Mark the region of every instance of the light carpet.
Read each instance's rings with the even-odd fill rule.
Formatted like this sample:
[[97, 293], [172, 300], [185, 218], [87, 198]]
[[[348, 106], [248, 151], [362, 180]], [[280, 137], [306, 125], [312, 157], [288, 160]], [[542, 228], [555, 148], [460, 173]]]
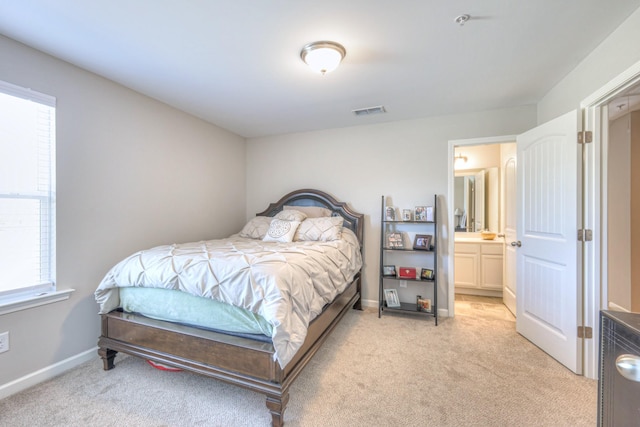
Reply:
[[[287, 426], [590, 426], [596, 425], [597, 381], [575, 375], [515, 332], [514, 320], [502, 305], [457, 300], [455, 318], [442, 319], [436, 328], [432, 319], [407, 315], [384, 315], [379, 319], [375, 310], [349, 311], [320, 350], [292, 386], [284, 419]], [[262, 395], [188, 372], [164, 372], [151, 367], [141, 359], [118, 354], [115, 369], [105, 372], [99, 359], [88, 362], [58, 377], [0, 401], [0, 426], [269, 426], [271, 418]]]

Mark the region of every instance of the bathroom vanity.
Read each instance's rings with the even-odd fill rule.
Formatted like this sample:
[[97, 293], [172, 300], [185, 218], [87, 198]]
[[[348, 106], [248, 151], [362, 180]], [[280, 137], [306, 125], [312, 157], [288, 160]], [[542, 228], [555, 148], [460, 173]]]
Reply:
[[478, 233], [456, 233], [455, 238], [454, 272], [455, 278], [455, 292], [463, 294], [502, 297], [503, 279], [504, 240], [500, 237], [493, 240], [483, 240]]

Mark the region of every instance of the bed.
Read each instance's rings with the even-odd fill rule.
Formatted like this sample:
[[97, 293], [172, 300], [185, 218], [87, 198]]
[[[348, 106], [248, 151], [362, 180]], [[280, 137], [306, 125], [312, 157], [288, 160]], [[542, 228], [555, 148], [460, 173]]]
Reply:
[[[171, 281], [183, 288], [195, 287], [200, 294], [192, 298], [216, 299], [215, 293], [222, 295], [223, 303], [235, 299], [243, 303], [249, 316], [256, 314], [273, 327], [260, 337], [254, 333], [231, 332], [186, 321], [179, 321], [140, 314], [136, 309], [124, 310], [119, 301], [119, 292], [125, 289], [136, 290], [141, 273], [133, 273], [119, 266], [128, 259], [138, 264], [149, 264], [148, 259], [138, 255], [125, 259], [110, 271], [96, 291], [96, 299], [100, 305], [101, 331], [98, 346], [105, 370], [113, 369], [116, 353], [120, 352], [146, 359], [154, 363], [191, 371], [265, 394], [267, 407], [271, 414], [273, 426], [281, 426], [292, 383], [349, 309], [361, 309], [361, 278], [363, 231], [363, 216], [325, 192], [307, 189], [290, 192], [251, 220], [239, 234], [214, 241], [198, 242], [199, 248], [209, 257], [230, 245], [230, 258], [251, 259], [261, 256], [250, 253], [252, 247], [268, 248], [269, 256], [285, 257], [292, 253], [294, 258], [286, 260], [281, 269], [288, 273], [285, 279], [266, 277], [267, 281], [292, 282], [289, 290], [279, 293], [279, 299], [293, 298], [299, 288], [310, 280], [299, 276], [299, 270], [307, 270], [300, 260], [309, 258], [311, 262], [325, 262], [342, 265], [343, 273], [327, 273], [333, 277], [344, 277], [344, 281], [334, 290], [322, 290], [320, 299], [330, 299], [321, 305], [316, 296], [310, 297], [306, 303], [295, 302], [293, 309], [282, 309], [280, 302], [275, 309], [270, 290], [264, 291], [257, 277], [269, 275], [255, 267], [241, 269], [243, 273], [217, 273], [215, 286], [208, 287], [183, 278]], [[273, 250], [260, 239], [246, 242], [247, 229], [254, 220], [272, 221], [270, 217], [291, 219], [292, 214], [302, 211], [309, 213], [315, 209], [327, 212], [333, 223], [342, 223], [342, 237], [347, 243], [326, 239], [321, 242], [280, 243], [275, 241]], [[249, 296], [227, 295], [220, 276], [233, 276], [237, 287], [244, 286], [237, 281], [243, 280], [251, 291]], [[282, 332], [282, 324], [303, 324], [307, 316], [311, 318], [303, 334]], [[341, 262], [345, 243], [349, 247], [356, 246], [358, 261]], [[194, 249], [171, 246], [168, 250], [172, 253]], [[316, 276], [318, 269], [325, 269], [324, 263], [308, 269]], [[262, 302], [255, 299], [256, 289], [265, 296]], [[216, 260], [212, 258], [207, 265], [215, 265]], [[176, 270], [176, 260], [172, 259], [172, 268]], [[315, 223], [303, 218], [301, 223]], [[274, 264], [271, 259], [263, 265]], [[267, 234], [272, 235], [273, 224]], [[263, 339], [271, 332], [271, 339]], [[283, 312], [292, 312], [281, 317]]]

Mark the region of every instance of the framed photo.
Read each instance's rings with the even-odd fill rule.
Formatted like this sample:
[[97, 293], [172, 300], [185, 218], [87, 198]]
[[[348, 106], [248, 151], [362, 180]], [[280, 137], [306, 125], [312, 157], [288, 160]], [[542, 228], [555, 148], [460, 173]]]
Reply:
[[387, 305], [387, 307], [393, 308], [397, 308], [401, 307], [398, 295], [396, 289], [384, 289], [384, 293], [385, 301]]
[[387, 206], [385, 210], [385, 220], [388, 221], [395, 221], [396, 219], [395, 213], [395, 208], [390, 206]]
[[383, 276], [386, 277], [396, 277], [396, 269], [395, 265], [384, 265], [383, 268]]
[[415, 238], [414, 239], [413, 249], [420, 250], [430, 250], [431, 248], [431, 242], [432, 236], [430, 235], [416, 234]]
[[413, 211], [410, 209], [403, 209], [402, 213], [402, 217], [403, 221], [412, 221], [413, 217]]
[[433, 222], [434, 220], [434, 208], [431, 206], [427, 206], [425, 209], [425, 217], [427, 222]]
[[395, 232], [391, 232], [386, 234], [386, 247], [392, 249], [402, 249], [404, 248], [404, 244], [403, 237], [402, 233]]
[[431, 300], [429, 299], [418, 297], [417, 300], [417, 307], [418, 311], [426, 312], [431, 313], [432, 309]]
[[427, 207], [423, 206], [416, 206], [414, 212], [415, 212], [414, 216], [414, 220], [417, 221], [427, 221], [426, 216], [426, 211]]
[[421, 270], [421, 274], [420, 276], [421, 280], [434, 280], [434, 271], [430, 269], [422, 268]]

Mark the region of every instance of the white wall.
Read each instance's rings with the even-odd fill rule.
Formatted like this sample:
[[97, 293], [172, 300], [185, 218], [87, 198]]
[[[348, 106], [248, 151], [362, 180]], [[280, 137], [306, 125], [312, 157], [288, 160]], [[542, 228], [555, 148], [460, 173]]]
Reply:
[[595, 92], [621, 73], [640, 60], [640, 9], [637, 9], [626, 21], [617, 28], [614, 32], [583, 60], [538, 103], [538, 124], [544, 123], [567, 112], [580, 107], [580, 102]]
[[107, 80], [0, 36], [0, 80], [32, 89], [57, 97], [57, 284], [60, 289], [76, 288], [68, 301], [0, 316], [0, 332], [10, 331], [11, 351], [0, 354], [0, 386], [95, 347], [99, 333], [99, 318], [93, 292], [106, 272], [114, 263], [137, 250], [159, 244], [219, 237], [238, 231], [245, 221], [245, 142], [242, 138]]
[[[448, 180], [448, 140], [516, 134], [536, 126], [535, 106], [459, 115], [443, 116], [375, 125], [370, 125], [251, 139], [247, 141], [247, 219], [264, 209], [268, 204], [290, 191], [301, 188], [315, 188], [328, 192], [340, 200], [347, 201], [355, 210], [365, 214], [365, 267], [363, 273], [363, 297], [370, 303], [378, 300], [378, 287], [381, 195], [390, 196], [395, 207], [410, 207], [430, 204], [435, 194], [442, 195], [439, 217], [448, 216], [445, 198]], [[439, 266], [440, 283], [439, 288], [439, 305], [441, 309], [448, 307], [446, 272], [448, 260], [446, 234], [441, 233], [440, 247], [443, 264]]]
[[640, 164], [640, 111], [631, 111], [630, 142], [631, 149], [630, 154], [631, 171], [630, 176], [630, 189], [631, 199], [630, 208], [631, 226], [630, 224], [631, 244], [630, 257], [632, 261], [630, 274], [631, 278], [631, 312], [640, 312], [640, 265], [637, 261], [640, 257], [640, 223], [637, 222], [640, 217], [640, 171], [638, 167]]
[[631, 307], [631, 199], [630, 125], [630, 115], [627, 114], [611, 123], [609, 127], [608, 174], [607, 184], [608, 188], [608, 249], [608, 302], [630, 311]]

